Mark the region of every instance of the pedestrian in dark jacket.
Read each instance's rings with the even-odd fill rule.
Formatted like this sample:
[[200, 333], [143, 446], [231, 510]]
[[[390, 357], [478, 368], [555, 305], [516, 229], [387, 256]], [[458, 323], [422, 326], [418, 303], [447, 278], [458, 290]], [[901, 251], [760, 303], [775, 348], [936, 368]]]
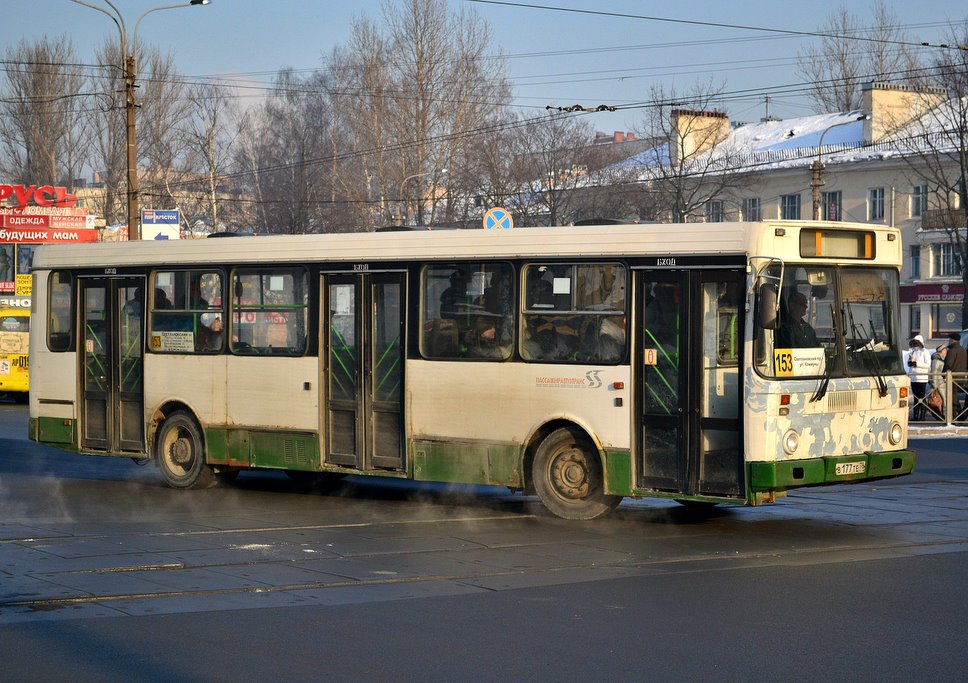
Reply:
[[[960, 343], [960, 334], [953, 333], [949, 335], [949, 341], [942, 371], [956, 373], [968, 373], [968, 351]], [[965, 412], [964, 408], [959, 408], [958, 393], [958, 386], [964, 386], [966, 378], [962, 376], [953, 376], [952, 381], [952, 406], [954, 410], [954, 419], [962, 418]]]

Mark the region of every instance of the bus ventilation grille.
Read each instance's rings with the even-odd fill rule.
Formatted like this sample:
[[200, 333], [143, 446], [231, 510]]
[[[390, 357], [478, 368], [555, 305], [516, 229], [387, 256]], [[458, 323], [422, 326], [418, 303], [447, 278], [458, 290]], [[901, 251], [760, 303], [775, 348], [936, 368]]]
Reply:
[[288, 439], [284, 439], [284, 457], [286, 465], [305, 465], [308, 461], [306, 451], [306, 443], [302, 440]]
[[842, 391], [840, 392], [833, 392], [827, 395], [827, 405], [828, 411], [839, 412], [847, 412], [857, 410], [857, 391]]

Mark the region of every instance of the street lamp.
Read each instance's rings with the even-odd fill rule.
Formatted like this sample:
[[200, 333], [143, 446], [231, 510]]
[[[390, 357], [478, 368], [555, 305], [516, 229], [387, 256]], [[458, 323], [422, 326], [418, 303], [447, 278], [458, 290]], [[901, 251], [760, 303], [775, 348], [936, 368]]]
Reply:
[[211, 0], [190, 0], [186, 3], [151, 8], [142, 13], [135, 24], [134, 30], [129, 36], [124, 18], [117, 6], [110, 0], [103, 0], [111, 10], [80, 0], [70, 1], [106, 14], [115, 23], [119, 32], [122, 61], [122, 70], [125, 79], [126, 101], [125, 107], [126, 111], [127, 177], [127, 209], [128, 240], [141, 239], [138, 179], [137, 174], [137, 156], [135, 86], [137, 63], [137, 33], [140, 22], [149, 14], [156, 11], [211, 4]]
[[818, 145], [817, 158], [811, 163], [812, 177], [811, 185], [812, 189], [813, 220], [819, 221], [821, 212], [821, 188], [823, 184], [821, 176], [823, 165], [821, 160], [823, 139], [827, 132], [835, 128], [853, 123], [870, 119], [870, 115], [864, 114], [850, 120], [837, 123], [830, 126], [822, 131]]
[[[427, 171], [406, 176], [400, 185], [401, 203], [403, 209], [406, 209], [406, 203], [405, 193], [407, 184], [410, 180], [425, 176], [434, 174], [436, 171]], [[418, 195], [417, 202], [417, 220], [419, 226], [423, 223], [423, 197]], [[447, 174], [448, 169], [444, 168], [439, 170], [440, 174]]]

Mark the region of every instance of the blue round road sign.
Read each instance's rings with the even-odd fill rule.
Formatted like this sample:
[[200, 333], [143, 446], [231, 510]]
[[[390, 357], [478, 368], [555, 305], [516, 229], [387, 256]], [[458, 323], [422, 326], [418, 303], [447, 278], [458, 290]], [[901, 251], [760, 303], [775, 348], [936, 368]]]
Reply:
[[511, 214], [506, 210], [500, 207], [496, 207], [489, 210], [485, 215], [483, 219], [484, 228], [489, 229], [508, 229], [513, 228], [513, 220]]

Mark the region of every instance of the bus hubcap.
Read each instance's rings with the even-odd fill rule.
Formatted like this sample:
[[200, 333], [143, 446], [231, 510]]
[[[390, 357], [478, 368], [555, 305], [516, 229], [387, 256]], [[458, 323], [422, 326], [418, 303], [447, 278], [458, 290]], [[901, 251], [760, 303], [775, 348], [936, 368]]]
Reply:
[[590, 491], [589, 472], [587, 462], [581, 450], [574, 449], [563, 453], [555, 460], [552, 466], [552, 480], [560, 493], [565, 497], [572, 499], [580, 499], [586, 497]]
[[180, 466], [184, 466], [190, 463], [192, 458], [191, 446], [188, 440], [184, 438], [178, 438], [172, 445], [170, 449], [170, 455], [172, 462]]

